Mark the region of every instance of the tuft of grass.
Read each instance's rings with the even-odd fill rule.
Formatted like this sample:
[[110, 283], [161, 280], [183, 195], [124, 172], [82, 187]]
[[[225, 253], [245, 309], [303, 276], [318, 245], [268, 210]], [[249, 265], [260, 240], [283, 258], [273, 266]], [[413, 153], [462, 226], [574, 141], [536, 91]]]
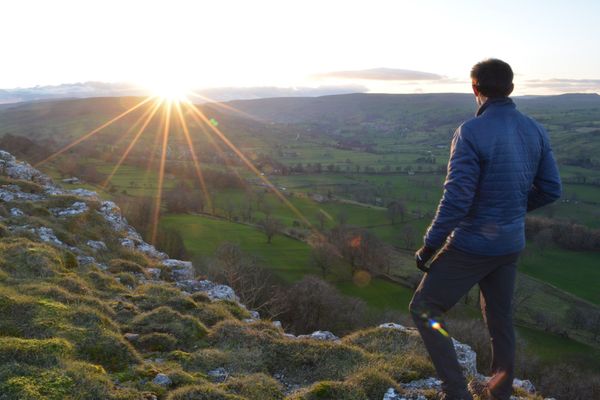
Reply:
[[263, 374], [252, 374], [244, 376], [234, 377], [230, 379], [225, 383], [222, 386], [226, 391], [243, 397], [249, 400], [280, 400], [284, 399], [283, 388], [279, 382], [267, 375]]
[[395, 329], [374, 327], [358, 331], [346, 336], [342, 339], [343, 343], [359, 347], [368, 352], [382, 354], [393, 355], [417, 349], [423, 349], [422, 343], [418, 335]]
[[114, 259], [109, 262], [109, 266], [108, 271], [114, 273], [126, 272], [133, 273], [145, 274], [145, 269], [140, 265], [135, 262], [129, 260], [119, 259]]
[[133, 346], [129, 343], [119, 334], [106, 329], [98, 329], [83, 331], [73, 331], [70, 336], [76, 347], [78, 356], [85, 360], [102, 365], [106, 369], [112, 371], [120, 371], [141, 362], [141, 358]]
[[290, 400], [370, 400], [362, 389], [344, 382], [332, 381], [321, 381], [287, 398]]
[[7, 363], [12, 362], [29, 364], [42, 367], [47, 367], [55, 365], [64, 357], [69, 357], [73, 352], [73, 345], [65, 339], [56, 338], [46, 339], [26, 339], [14, 337], [0, 337], [0, 363]]
[[175, 349], [177, 345], [177, 338], [171, 334], [154, 332], [147, 334], [141, 335], [135, 344], [140, 348], [147, 351], [160, 352], [166, 352], [171, 351]]
[[387, 373], [374, 366], [375, 367], [366, 368], [348, 378], [346, 382], [353, 386], [361, 388], [365, 393], [369, 399], [382, 399], [389, 388], [394, 388], [399, 393], [403, 393], [402, 389], [391, 376]]
[[201, 340], [207, 335], [207, 328], [199, 321], [195, 318], [188, 315], [183, 315], [167, 306], [162, 306], [146, 313], [140, 314], [133, 319], [131, 325], [133, 331], [141, 333], [148, 333], [157, 332], [170, 334], [177, 338], [179, 345], [188, 348], [199, 344]]
[[244, 398], [233, 394], [229, 394], [214, 385], [206, 384], [198, 385], [186, 386], [175, 390], [168, 394], [165, 400], [245, 400]]
[[59, 272], [65, 272], [61, 255], [53, 247], [43, 244], [34, 242], [24, 238], [3, 238], [0, 242], [0, 268], [15, 278], [22, 279], [45, 278], [50, 277]]

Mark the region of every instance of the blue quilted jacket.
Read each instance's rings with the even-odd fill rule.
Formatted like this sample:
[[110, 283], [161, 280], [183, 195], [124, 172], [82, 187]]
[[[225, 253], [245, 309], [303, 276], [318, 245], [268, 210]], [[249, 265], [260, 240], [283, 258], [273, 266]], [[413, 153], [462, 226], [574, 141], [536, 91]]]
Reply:
[[561, 194], [561, 184], [557, 167], [546, 132], [537, 122], [518, 111], [510, 98], [488, 99], [477, 112], [477, 116], [463, 123], [456, 131], [453, 138], [443, 196], [439, 204], [436, 215], [425, 236], [425, 245], [432, 248], [439, 248], [446, 242], [459, 250], [480, 255], [503, 255], [520, 251], [525, 247], [524, 221], [526, 212], [558, 200]]

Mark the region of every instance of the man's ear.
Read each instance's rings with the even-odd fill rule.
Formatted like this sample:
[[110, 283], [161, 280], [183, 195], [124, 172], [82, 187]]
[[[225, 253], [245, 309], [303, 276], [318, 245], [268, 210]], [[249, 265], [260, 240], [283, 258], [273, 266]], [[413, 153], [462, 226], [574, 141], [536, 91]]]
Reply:
[[507, 95], [508, 96], [513, 92], [514, 88], [514, 84], [511, 83], [510, 89]]
[[478, 96], [479, 95], [479, 91], [475, 83], [472, 84], [472, 89], [475, 96]]

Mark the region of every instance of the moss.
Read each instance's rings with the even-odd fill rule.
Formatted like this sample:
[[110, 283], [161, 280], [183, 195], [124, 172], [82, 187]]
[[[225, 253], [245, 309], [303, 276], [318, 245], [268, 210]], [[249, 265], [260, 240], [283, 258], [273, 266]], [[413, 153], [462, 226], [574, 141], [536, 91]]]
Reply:
[[59, 272], [64, 272], [62, 258], [58, 252], [50, 246], [28, 240], [21, 238], [5, 238], [0, 241], [0, 268], [15, 278], [44, 278], [52, 276]]
[[205, 385], [198, 385], [182, 387], [170, 393], [166, 398], [166, 400], [245, 400], [244, 398], [233, 394], [229, 394], [214, 385], [203, 384]]
[[308, 388], [303, 390], [292, 396], [288, 397], [289, 400], [369, 400], [363, 390], [359, 388], [343, 382], [331, 381], [322, 381], [315, 384]]
[[228, 392], [242, 396], [249, 400], [280, 400], [284, 399], [283, 388], [279, 382], [269, 376], [262, 374], [253, 374], [243, 376], [230, 378], [222, 387]]
[[114, 259], [109, 262], [109, 266], [108, 270], [113, 273], [125, 272], [145, 274], [145, 269], [140, 265], [132, 261], [121, 259]]
[[175, 349], [177, 345], [177, 339], [171, 334], [154, 332], [149, 334], [141, 335], [136, 343], [136, 346], [144, 350], [150, 351], [165, 352], [171, 351]]
[[361, 388], [365, 393], [369, 399], [382, 399], [389, 388], [394, 388], [399, 393], [403, 392], [402, 388], [394, 381], [390, 375], [376, 367], [373, 367], [364, 369], [350, 377], [347, 381], [350, 385]]
[[0, 363], [4, 363], [13, 362], [30, 364], [40, 366], [50, 366], [58, 364], [59, 360], [64, 357], [68, 357], [73, 351], [73, 346], [66, 340], [57, 338], [47, 339], [25, 339], [13, 337], [0, 337]]
[[135, 317], [132, 322], [132, 331], [143, 333], [159, 332], [171, 334], [178, 339], [178, 343], [186, 347], [197, 345], [199, 340], [203, 339], [207, 333], [206, 327], [199, 321], [195, 318], [180, 313], [167, 306], [163, 306]]

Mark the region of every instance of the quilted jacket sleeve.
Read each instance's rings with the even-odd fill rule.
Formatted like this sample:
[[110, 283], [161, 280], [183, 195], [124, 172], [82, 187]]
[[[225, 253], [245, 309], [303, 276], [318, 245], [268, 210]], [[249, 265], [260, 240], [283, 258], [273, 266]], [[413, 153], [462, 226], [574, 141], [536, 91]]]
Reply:
[[561, 196], [562, 188], [557, 165], [546, 133], [542, 131], [543, 142], [542, 153], [535, 178], [532, 186], [528, 194], [527, 211], [531, 211], [555, 201]]
[[460, 126], [455, 132], [452, 142], [447, 174], [444, 186], [444, 192], [435, 216], [426, 233], [424, 240], [427, 247], [438, 248], [442, 246], [448, 236], [468, 213], [472, 204], [477, 188], [480, 172], [480, 162], [475, 143], [469, 137], [469, 131]]

